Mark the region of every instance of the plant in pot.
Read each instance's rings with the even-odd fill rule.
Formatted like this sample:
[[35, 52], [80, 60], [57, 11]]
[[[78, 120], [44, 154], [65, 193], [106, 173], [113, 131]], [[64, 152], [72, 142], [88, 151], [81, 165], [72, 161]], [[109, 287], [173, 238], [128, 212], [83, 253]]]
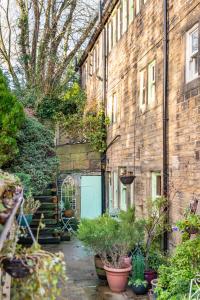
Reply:
[[191, 235], [194, 234], [199, 234], [200, 232], [200, 215], [193, 213], [189, 212], [191, 211], [186, 211], [185, 216], [186, 217], [182, 220], [178, 221], [176, 225], [179, 229], [179, 230], [183, 232], [183, 241], [186, 240], [190, 239]]
[[63, 215], [67, 218], [70, 218], [74, 216], [74, 212], [72, 208], [71, 209], [71, 205], [70, 202], [66, 199], [64, 203]]
[[[26, 222], [27, 220], [27, 222], [29, 225], [32, 221], [33, 216], [39, 208], [40, 206], [41, 205], [39, 200], [35, 200], [32, 195], [33, 194], [29, 193], [24, 202], [23, 207], [23, 215], [20, 214], [18, 217], [18, 221], [20, 226], [25, 227], [27, 226]], [[26, 219], [26, 221], [25, 222], [25, 217]]]
[[130, 285], [133, 291], [136, 295], [143, 295], [147, 293], [148, 287], [148, 282], [145, 280], [144, 275], [144, 269], [145, 265], [144, 261], [144, 257], [140, 249], [138, 248], [137, 247], [132, 258], [133, 268], [132, 275], [130, 279], [129, 280], [129, 287]]
[[89, 246], [93, 249], [95, 253], [99, 255], [104, 265], [109, 286], [112, 291], [117, 292], [121, 292], [125, 290], [127, 286], [129, 273], [132, 268], [131, 264], [126, 264], [124, 259], [128, 254], [137, 242], [141, 239], [142, 235], [143, 222], [141, 221], [135, 222], [134, 225], [127, 222], [120, 222], [116, 220], [106, 214], [94, 220], [83, 220], [80, 225], [78, 232], [78, 236], [85, 244]]
[[157, 273], [156, 270], [151, 268], [150, 261], [150, 254], [153, 248], [155, 243], [159, 241], [161, 236], [166, 230], [170, 230], [170, 226], [166, 224], [167, 201], [165, 197], [159, 197], [155, 199], [148, 199], [147, 202], [148, 216], [144, 219], [145, 223], [145, 227], [146, 241], [144, 246], [145, 256], [145, 278], [148, 282], [149, 286], [151, 285], [151, 281], [157, 277]]
[[[2, 267], [12, 278], [12, 284], [11, 297], [16, 300], [27, 299], [27, 300], [32, 299], [37, 300], [44, 299], [48, 300], [49, 299], [56, 300], [58, 295], [60, 294], [60, 290], [59, 285], [61, 280], [66, 281], [64, 257], [63, 253], [55, 253], [55, 254], [42, 250], [40, 246], [36, 241], [31, 247], [27, 248], [17, 244], [19, 231], [18, 230], [14, 241], [10, 240], [6, 242], [1, 252], [0, 261]], [[37, 240], [39, 235], [39, 229], [44, 227], [40, 220], [40, 222], [37, 233]]]
[[121, 184], [128, 185], [132, 184], [135, 178], [135, 175], [134, 177], [133, 172], [124, 172], [124, 173], [120, 175], [120, 181], [123, 183]]
[[16, 203], [16, 195], [17, 195], [22, 192], [22, 189], [21, 184], [18, 178], [8, 173], [2, 172], [0, 169], [0, 225], [4, 225], [9, 217], [12, 211], [12, 210]]

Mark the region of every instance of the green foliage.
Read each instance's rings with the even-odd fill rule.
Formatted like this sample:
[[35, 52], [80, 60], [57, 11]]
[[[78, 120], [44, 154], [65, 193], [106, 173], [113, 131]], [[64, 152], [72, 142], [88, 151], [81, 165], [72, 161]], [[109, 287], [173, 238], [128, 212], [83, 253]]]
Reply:
[[183, 231], [183, 233], [182, 237], [183, 241], [190, 239], [190, 230], [196, 230], [198, 234], [199, 232], [200, 234], [200, 215], [188, 212], [183, 220], [178, 221], [177, 224], [176, 224], [179, 229], [179, 230]]
[[17, 137], [17, 141], [19, 150], [19, 154], [16, 156], [10, 169], [13, 172], [18, 174], [22, 181], [28, 191], [30, 190], [35, 195], [41, 194], [49, 183], [53, 181], [56, 174], [58, 163], [56, 156], [54, 145], [54, 138], [53, 133], [40, 123], [34, 118], [26, 118], [24, 124]]
[[104, 152], [106, 149], [106, 127], [109, 123], [109, 119], [105, 118], [104, 110], [100, 109], [96, 114], [89, 114], [85, 116], [83, 120], [84, 132], [86, 138], [92, 147], [95, 151]]
[[32, 268], [32, 274], [22, 279], [15, 279], [13, 278], [12, 282], [11, 297], [16, 300], [20, 300], [24, 299], [29, 300], [42, 300], [40, 299], [49, 300], [55, 300], [60, 293], [59, 283], [66, 280], [64, 258], [62, 253], [58, 253], [54, 254], [47, 251], [42, 250], [38, 244], [33, 244], [33, 246], [29, 248], [22, 247], [21, 245], [16, 245], [15, 253], [13, 255], [13, 241], [7, 243], [2, 252], [3, 257], [1, 257], [1, 262], [5, 258], [19, 258], [27, 264]]
[[16, 141], [16, 135], [19, 129], [24, 121], [24, 114], [22, 105], [18, 102], [14, 95], [11, 92], [1, 70], [0, 71], [0, 167], [3, 167], [7, 163], [12, 160], [13, 157], [18, 153], [18, 149]]
[[186, 241], [176, 247], [175, 251], [169, 261], [169, 265], [164, 265], [160, 267], [159, 272], [159, 276], [158, 285], [156, 291], [158, 294], [158, 300], [184, 299], [185, 294], [188, 294], [189, 290], [189, 287], [191, 279], [195, 278], [199, 272], [200, 268], [200, 236], [195, 239]]
[[110, 216], [106, 214], [102, 216], [93, 220], [89, 220], [85, 219], [81, 221], [78, 231], [78, 238], [87, 246], [91, 248], [94, 252], [100, 256], [106, 265], [111, 266], [115, 268], [121, 268], [124, 264], [123, 257], [128, 255], [128, 254], [143, 236], [143, 222], [139, 221], [134, 223], [130, 223], [124, 220], [120, 222], [110, 217]]
[[144, 280], [144, 268], [145, 270], [144, 256], [143, 256], [141, 251], [138, 249], [136, 253], [134, 254], [132, 258], [133, 272], [132, 276], [134, 280], [134, 281], [139, 280]]

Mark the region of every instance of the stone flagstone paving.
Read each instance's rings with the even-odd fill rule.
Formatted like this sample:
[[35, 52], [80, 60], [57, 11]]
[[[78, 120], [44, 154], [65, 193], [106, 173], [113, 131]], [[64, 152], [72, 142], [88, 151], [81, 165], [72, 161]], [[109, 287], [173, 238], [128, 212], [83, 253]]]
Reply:
[[65, 285], [62, 285], [62, 295], [56, 300], [127, 300], [129, 299], [146, 300], [149, 298], [145, 296], [140, 297], [136, 297], [129, 288], [126, 292], [120, 294], [112, 293], [107, 286], [100, 285], [99, 281], [96, 275], [94, 266], [93, 255], [82, 246], [80, 242], [74, 239], [69, 242], [64, 242], [58, 245], [49, 245], [45, 247], [47, 249], [53, 252], [62, 251], [64, 254], [67, 267], [67, 275], [68, 279]]

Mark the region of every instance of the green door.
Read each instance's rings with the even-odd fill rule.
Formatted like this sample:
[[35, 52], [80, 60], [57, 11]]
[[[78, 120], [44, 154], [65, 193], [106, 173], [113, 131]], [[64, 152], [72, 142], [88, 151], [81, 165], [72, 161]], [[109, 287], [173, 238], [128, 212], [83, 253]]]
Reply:
[[81, 176], [81, 218], [87, 218], [92, 219], [97, 217], [101, 215], [102, 213], [102, 206], [101, 185], [101, 176]]

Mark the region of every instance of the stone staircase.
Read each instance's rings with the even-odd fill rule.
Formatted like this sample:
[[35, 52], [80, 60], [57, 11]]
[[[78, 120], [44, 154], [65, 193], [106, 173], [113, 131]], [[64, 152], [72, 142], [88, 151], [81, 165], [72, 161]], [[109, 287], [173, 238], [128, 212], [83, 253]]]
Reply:
[[[42, 216], [42, 223], [45, 224], [45, 228], [41, 229], [40, 228], [39, 235], [39, 240], [38, 240], [40, 244], [55, 244], [60, 243], [60, 237], [55, 237], [54, 234], [54, 230], [59, 227], [59, 209], [57, 193], [56, 185], [54, 184], [50, 184], [41, 196], [35, 196], [35, 200], [39, 200], [41, 202], [41, 206], [40, 207], [34, 216], [30, 226], [33, 233], [36, 238], [37, 233], [37, 229], [40, 222]], [[29, 234], [28, 233], [28, 237], [20, 239], [21, 243], [26, 244], [32, 244], [32, 240]]]

